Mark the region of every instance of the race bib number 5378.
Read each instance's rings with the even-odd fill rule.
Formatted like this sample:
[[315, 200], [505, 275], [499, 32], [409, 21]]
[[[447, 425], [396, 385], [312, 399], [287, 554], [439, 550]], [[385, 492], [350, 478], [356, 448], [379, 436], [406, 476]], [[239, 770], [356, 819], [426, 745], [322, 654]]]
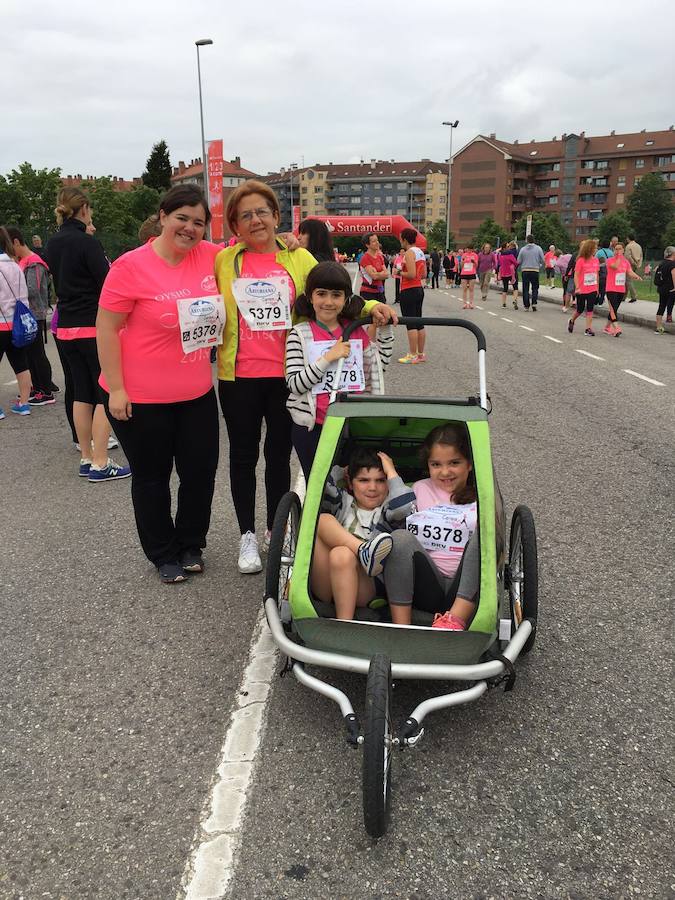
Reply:
[[183, 353], [188, 354], [204, 348], [214, 347], [222, 343], [222, 336], [225, 323], [225, 309], [222, 295], [210, 295], [202, 298], [186, 298], [177, 300], [177, 308]]

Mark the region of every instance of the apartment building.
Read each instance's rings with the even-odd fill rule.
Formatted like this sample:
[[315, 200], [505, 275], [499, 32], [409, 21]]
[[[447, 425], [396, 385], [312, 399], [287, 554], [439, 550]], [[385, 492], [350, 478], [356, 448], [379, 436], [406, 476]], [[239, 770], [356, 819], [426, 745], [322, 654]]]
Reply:
[[418, 229], [424, 230], [439, 219], [445, 219], [447, 199], [447, 164], [426, 159], [410, 162], [387, 161], [371, 159], [369, 163], [345, 164], [317, 164], [311, 167], [282, 169], [263, 178], [276, 192], [281, 206], [281, 229], [290, 228], [291, 194], [295, 205], [299, 205], [301, 218], [311, 215], [403, 215]]
[[596, 222], [608, 213], [623, 207], [635, 187], [647, 172], [659, 172], [675, 197], [675, 131], [672, 126], [668, 130], [586, 137], [584, 132], [554, 137], [551, 141], [522, 143], [501, 141], [495, 134], [477, 136], [453, 156], [451, 195], [451, 229], [460, 243], [471, 238], [482, 221], [489, 215], [509, 230], [522, 215], [535, 211], [557, 212], [573, 240], [581, 240], [593, 230]]

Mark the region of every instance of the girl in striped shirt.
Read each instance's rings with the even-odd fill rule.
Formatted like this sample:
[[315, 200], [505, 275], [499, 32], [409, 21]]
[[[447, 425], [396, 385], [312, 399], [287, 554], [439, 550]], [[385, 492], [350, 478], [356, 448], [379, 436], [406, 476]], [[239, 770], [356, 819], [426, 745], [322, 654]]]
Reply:
[[299, 323], [289, 331], [286, 344], [285, 376], [289, 394], [287, 405], [293, 422], [292, 440], [306, 479], [308, 479], [332, 391], [337, 388], [335, 377], [339, 359], [344, 359], [340, 390], [383, 394], [383, 369], [390, 361], [394, 339], [392, 325], [378, 327], [375, 347], [365, 330], [359, 326], [346, 343], [342, 341], [342, 333], [347, 324], [361, 315], [364, 300], [352, 294], [350, 277], [343, 265], [333, 262], [321, 262], [307, 276], [305, 292], [295, 300], [295, 309], [298, 315], [307, 317], [308, 321]]

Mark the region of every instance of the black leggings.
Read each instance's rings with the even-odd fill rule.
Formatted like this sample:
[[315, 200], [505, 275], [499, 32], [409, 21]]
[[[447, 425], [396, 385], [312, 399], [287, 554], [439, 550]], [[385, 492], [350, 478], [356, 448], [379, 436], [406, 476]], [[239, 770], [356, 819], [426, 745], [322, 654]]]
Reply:
[[78, 444], [78, 439], [74, 424], [73, 409], [73, 380], [69, 365], [65, 354], [63, 350], [63, 346], [65, 342], [55, 337], [55, 343], [63, 371], [64, 379], [64, 404], [66, 415], [71, 431], [73, 442]]
[[667, 294], [659, 294], [659, 304], [657, 312], [657, 315], [662, 316], [665, 312], [671, 317], [675, 303], [675, 291], [672, 291]]
[[625, 297], [625, 293], [613, 292], [607, 292], [606, 294], [608, 301], [608, 308], [609, 320], [613, 323], [617, 321], [618, 317], [617, 315], [619, 307]]
[[[132, 403], [132, 419], [124, 422], [113, 418], [108, 411], [108, 395], [104, 393], [106, 412], [132, 469], [131, 494], [140, 542], [147, 558], [158, 567], [168, 562], [177, 562], [182, 551], [198, 551], [206, 546], [206, 536], [209, 528], [219, 448], [218, 412], [215, 393], [213, 389], [195, 400], [172, 403]], [[170, 479], [174, 463], [179, 480], [175, 524], [171, 515]]]
[[[424, 298], [424, 289], [420, 287], [414, 287], [401, 290], [400, 299], [401, 314], [405, 317], [421, 317]], [[406, 325], [407, 331], [414, 330], [423, 330], [417, 325]]]
[[284, 378], [239, 378], [232, 381], [219, 381], [218, 388], [220, 403], [229, 436], [230, 484], [233, 501], [241, 533], [255, 530], [256, 467], [259, 456], [262, 422], [265, 421], [266, 433], [263, 449], [265, 462], [266, 514], [267, 529], [271, 529], [275, 513], [280, 499], [290, 488], [291, 425], [292, 421], [287, 409], [288, 389]]
[[45, 393], [50, 393], [52, 381], [52, 371], [50, 363], [46, 355], [45, 349], [46, 337], [46, 323], [43, 319], [38, 322], [38, 333], [35, 339], [27, 348], [27, 353], [33, 390]]
[[0, 332], [0, 362], [5, 354], [13, 371], [16, 375], [20, 374], [29, 369], [26, 348], [16, 348], [12, 343], [12, 335], [11, 331], [4, 330]]
[[95, 338], [79, 338], [72, 340], [61, 340], [61, 348], [63, 355], [70, 370], [73, 382], [73, 398], [75, 402], [81, 402], [86, 404], [95, 405], [103, 402], [103, 392], [98, 383], [100, 368]]
[[322, 430], [322, 425], [315, 424], [314, 428], [311, 430], [304, 426], [292, 423], [292, 442], [301, 466], [306, 482], [308, 482], [314, 457], [316, 453]]

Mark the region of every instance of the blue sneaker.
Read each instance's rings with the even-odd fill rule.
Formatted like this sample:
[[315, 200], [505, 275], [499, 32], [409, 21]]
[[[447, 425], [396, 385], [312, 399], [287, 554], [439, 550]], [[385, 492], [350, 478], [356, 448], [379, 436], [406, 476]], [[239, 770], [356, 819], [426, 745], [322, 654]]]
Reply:
[[85, 459], [81, 459], [79, 469], [79, 477], [88, 477], [90, 473], [92, 462], [91, 464], [91, 460]]
[[17, 402], [10, 407], [10, 411], [16, 414], [24, 416], [30, 415], [31, 411], [31, 407], [28, 403], [24, 404]]
[[358, 549], [357, 553], [359, 561], [368, 576], [373, 577], [380, 575], [383, 570], [384, 564], [393, 547], [393, 541], [391, 535], [386, 533], [382, 533], [377, 535], [369, 541], [363, 543]]
[[108, 459], [106, 466], [102, 468], [98, 468], [92, 464], [89, 473], [88, 480], [93, 483], [111, 480], [117, 480], [131, 476], [131, 467], [117, 465], [113, 460]]
[[3, 409], [1, 407], [0, 410], [0, 420], [4, 419], [5, 418], [5, 414]]

